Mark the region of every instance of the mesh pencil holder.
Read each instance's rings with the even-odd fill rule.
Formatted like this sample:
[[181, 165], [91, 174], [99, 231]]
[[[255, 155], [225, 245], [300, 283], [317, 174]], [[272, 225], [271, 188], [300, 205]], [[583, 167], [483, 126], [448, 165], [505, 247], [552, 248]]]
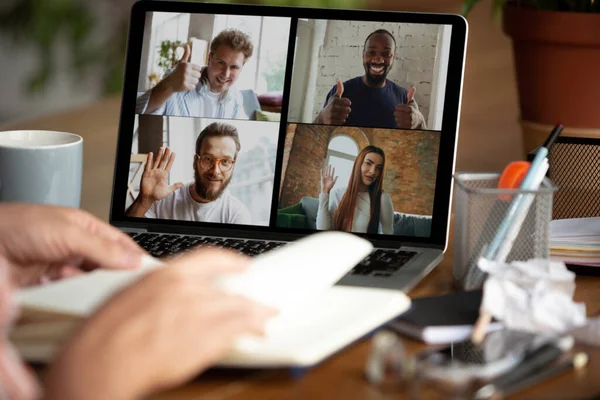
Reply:
[[477, 266], [478, 259], [484, 254], [487, 247], [492, 241], [513, 200], [520, 195], [534, 196], [533, 200], [514, 243], [507, 255], [506, 262], [539, 258], [547, 258], [549, 254], [549, 229], [552, 216], [552, 200], [556, 187], [546, 177], [538, 190], [524, 191], [517, 189], [498, 189], [499, 174], [458, 173], [454, 175], [456, 187], [455, 193], [454, 248], [454, 262], [453, 275], [456, 286], [468, 290], [480, 288], [483, 281], [474, 277], [481, 276], [480, 270], [473, 271]]

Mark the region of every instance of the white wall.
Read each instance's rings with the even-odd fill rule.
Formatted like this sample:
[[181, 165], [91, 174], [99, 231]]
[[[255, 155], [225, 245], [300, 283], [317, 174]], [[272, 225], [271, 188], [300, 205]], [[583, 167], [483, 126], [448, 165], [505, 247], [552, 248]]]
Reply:
[[449, 59], [451, 33], [452, 27], [448, 25], [439, 26], [437, 51], [434, 72], [430, 104], [430, 111], [429, 118], [427, 122], [429, 129], [441, 130], [442, 126], [443, 110], [447, 80], [447, 74]]

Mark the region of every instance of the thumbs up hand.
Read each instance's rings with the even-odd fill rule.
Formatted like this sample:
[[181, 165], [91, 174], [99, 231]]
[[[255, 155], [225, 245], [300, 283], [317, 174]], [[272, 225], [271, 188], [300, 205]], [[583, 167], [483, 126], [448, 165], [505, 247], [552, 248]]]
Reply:
[[417, 89], [413, 86], [409, 90], [407, 94], [407, 104], [399, 104], [395, 107], [394, 116], [396, 122], [399, 128], [404, 129], [417, 129], [424, 119], [418, 108], [418, 106], [414, 98]]
[[344, 87], [341, 81], [337, 79], [337, 86], [336, 91], [332, 97], [329, 100], [327, 104], [318, 115], [315, 122], [321, 124], [340, 125], [344, 124], [351, 110], [350, 106], [352, 102], [347, 98], [343, 98]]
[[199, 66], [189, 62], [191, 52], [190, 47], [187, 43], [184, 48], [184, 53], [173, 71], [164, 80], [173, 92], [180, 92], [194, 90], [199, 82], [202, 70], [203, 69]]
[[416, 90], [416, 89], [413, 85], [409, 90], [407, 94], [407, 104], [408, 104], [412, 101], [414, 101], [414, 97]]

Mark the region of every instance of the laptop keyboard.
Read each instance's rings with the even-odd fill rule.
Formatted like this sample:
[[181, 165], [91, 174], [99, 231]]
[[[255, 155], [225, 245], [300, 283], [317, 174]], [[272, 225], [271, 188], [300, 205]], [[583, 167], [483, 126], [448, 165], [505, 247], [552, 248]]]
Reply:
[[[165, 234], [146, 233], [128, 233], [133, 239], [151, 255], [158, 258], [166, 257], [184, 253], [192, 249], [203, 247], [218, 247], [227, 248], [251, 256], [257, 255], [287, 244], [287, 242], [264, 241], [260, 240], [222, 238]], [[351, 270], [351, 274], [364, 276], [387, 277], [391, 276], [415, 256], [418, 252], [389, 249], [376, 249]]]

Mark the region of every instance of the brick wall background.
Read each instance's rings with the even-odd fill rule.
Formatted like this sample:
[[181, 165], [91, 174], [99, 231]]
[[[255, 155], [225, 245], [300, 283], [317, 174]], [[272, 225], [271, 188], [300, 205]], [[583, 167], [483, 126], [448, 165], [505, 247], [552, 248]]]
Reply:
[[385, 29], [391, 32], [395, 37], [397, 46], [397, 54], [387, 78], [399, 85], [407, 89], [415, 84], [416, 90], [415, 98], [426, 120], [428, 119], [436, 53], [438, 40], [439, 26], [419, 24], [402, 24], [394, 23], [339, 21], [328, 21], [324, 42], [319, 57], [319, 71], [316, 84], [316, 99], [313, 115], [313, 119], [322, 108], [327, 94], [336, 83], [336, 79], [344, 81], [364, 74], [362, 59], [363, 44], [367, 36], [376, 29]]
[[[392, 199], [395, 211], [427, 215], [432, 214], [440, 135], [438, 132], [365, 128], [357, 128], [337, 127], [305, 124], [289, 125], [285, 144], [279, 208], [284, 208], [299, 202], [303, 196], [318, 197], [320, 190], [320, 171], [326, 157], [329, 141], [336, 135], [345, 134], [356, 140], [360, 149], [369, 144], [381, 147], [386, 153], [386, 162], [384, 188]], [[293, 135], [293, 139], [287, 139]]]

